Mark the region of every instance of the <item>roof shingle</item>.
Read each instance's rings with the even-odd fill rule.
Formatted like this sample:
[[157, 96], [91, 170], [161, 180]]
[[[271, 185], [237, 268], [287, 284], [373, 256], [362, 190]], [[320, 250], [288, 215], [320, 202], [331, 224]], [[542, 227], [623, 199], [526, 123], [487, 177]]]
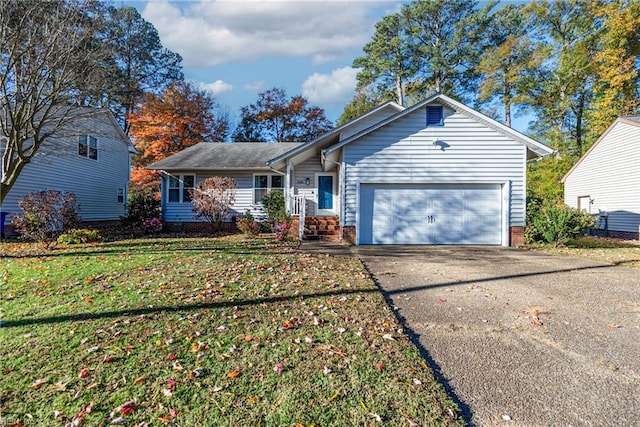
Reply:
[[146, 167], [147, 169], [162, 170], [269, 170], [266, 162], [302, 145], [302, 143], [276, 143], [252, 142], [230, 143], [210, 143], [202, 142], [181, 151]]

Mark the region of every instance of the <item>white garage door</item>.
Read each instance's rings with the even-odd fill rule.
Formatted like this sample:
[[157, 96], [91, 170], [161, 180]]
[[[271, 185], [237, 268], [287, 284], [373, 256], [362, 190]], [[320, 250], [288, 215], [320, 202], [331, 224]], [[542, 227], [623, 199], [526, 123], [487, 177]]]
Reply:
[[501, 186], [492, 184], [446, 185], [382, 184], [362, 184], [360, 188], [359, 237], [359, 244], [501, 244], [502, 240]]

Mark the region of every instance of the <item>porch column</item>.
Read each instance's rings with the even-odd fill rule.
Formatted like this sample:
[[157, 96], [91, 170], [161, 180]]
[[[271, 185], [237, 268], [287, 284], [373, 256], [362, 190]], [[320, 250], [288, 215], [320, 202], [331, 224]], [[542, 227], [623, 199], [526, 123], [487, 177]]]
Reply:
[[285, 211], [289, 213], [291, 212], [291, 197], [293, 194], [293, 189], [291, 185], [292, 181], [291, 176], [293, 167], [292, 169], [291, 159], [287, 159], [286, 163], [285, 186], [285, 194], [284, 192], [285, 200]]

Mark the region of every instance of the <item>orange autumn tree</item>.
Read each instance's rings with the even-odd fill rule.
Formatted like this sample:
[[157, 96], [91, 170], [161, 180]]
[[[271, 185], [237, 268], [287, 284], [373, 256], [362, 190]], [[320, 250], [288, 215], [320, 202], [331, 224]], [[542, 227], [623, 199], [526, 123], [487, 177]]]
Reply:
[[131, 191], [159, 191], [158, 173], [145, 169], [146, 166], [200, 142], [220, 142], [226, 139], [229, 126], [228, 114], [223, 111], [213, 96], [207, 91], [197, 89], [192, 83], [180, 81], [166, 87], [160, 96], [150, 93], [146, 94], [143, 101], [129, 119], [131, 126], [130, 134], [138, 154], [132, 161]]

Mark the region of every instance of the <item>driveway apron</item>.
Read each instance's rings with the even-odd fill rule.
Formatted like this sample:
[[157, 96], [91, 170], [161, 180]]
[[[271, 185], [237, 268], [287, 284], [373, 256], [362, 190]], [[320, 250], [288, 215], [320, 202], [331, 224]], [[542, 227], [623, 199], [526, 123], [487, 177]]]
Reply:
[[361, 246], [351, 249], [364, 263], [451, 395], [458, 401], [469, 425], [554, 426], [640, 426], [640, 270], [502, 247], [403, 246]]

